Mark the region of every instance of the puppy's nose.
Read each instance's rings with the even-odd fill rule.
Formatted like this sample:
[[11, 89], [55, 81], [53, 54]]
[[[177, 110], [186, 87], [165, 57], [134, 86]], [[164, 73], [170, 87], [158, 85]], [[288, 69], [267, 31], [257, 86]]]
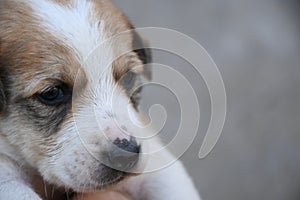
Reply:
[[114, 168], [121, 171], [126, 171], [132, 169], [136, 164], [139, 158], [140, 147], [137, 143], [136, 139], [134, 137], [130, 137], [130, 140], [117, 138], [114, 142], [115, 146], [113, 150], [108, 153], [108, 159], [113, 168]]

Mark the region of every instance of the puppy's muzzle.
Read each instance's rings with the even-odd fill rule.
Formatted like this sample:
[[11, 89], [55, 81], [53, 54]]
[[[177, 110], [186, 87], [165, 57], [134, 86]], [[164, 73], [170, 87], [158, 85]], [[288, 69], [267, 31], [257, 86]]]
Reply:
[[106, 154], [108, 163], [109, 164], [111, 168], [121, 171], [129, 172], [134, 169], [139, 159], [140, 147], [137, 143], [136, 139], [135, 138], [131, 136], [129, 140], [127, 139], [121, 139], [117, 138], [113, 143], [113, 149]]

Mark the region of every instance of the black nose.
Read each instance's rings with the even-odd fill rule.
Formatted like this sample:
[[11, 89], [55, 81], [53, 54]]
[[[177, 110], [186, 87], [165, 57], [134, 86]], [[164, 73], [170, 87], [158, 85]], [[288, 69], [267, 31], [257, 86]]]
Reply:
[[114, 146], [113, 150], [108, 153], [108, 157], [109, 163], [110, 163], [112, 168], [122, 171], [127, 171], [133, 169], [137, 162], [139, 158], [140, 147], [137, 143], [135, 138], [131, 137], [129, 141], [126, 139], [122, 139], [122, 140], [118, 138], [114, 141]]

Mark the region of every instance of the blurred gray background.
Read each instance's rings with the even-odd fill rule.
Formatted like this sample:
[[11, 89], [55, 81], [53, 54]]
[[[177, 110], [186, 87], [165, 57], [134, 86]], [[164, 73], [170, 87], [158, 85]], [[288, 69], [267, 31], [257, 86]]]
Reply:
[[[210, 114], [210, 101], [206, 87], [202, 79], [195, 74], [189, 64], [174, 55], [158, 51], [154, 51], [154, 61], [172, 66], [186, 76], [191, 82], [198, 96], [201, 112], [201, 119], [199, 132], [193, 144], [182, 158], [204, 200], [252, 200], [256, 199], [265, 200], [300, 200], [300, 65], [300, 3], [295, 0], [203, 0], [113, 0], [117, 6], [126, 13], [136, 27], [146, 27], [150, 26], [170, 28], [186, 34], [198, 41], [209, 53], [216, 63], [224, 79], [228, 100], [228, 108], [226, 123], [219, 141], [209, 156], [202, 160], [198, 160], [198, 152], [208, 125]], [[171, 132], [177, 129], [180, 112], [177, 101], [165, 92], [150, 87], [145, 90], [144, 103], [159, 103], [165, 106], [168, 113], [167, 131]]]

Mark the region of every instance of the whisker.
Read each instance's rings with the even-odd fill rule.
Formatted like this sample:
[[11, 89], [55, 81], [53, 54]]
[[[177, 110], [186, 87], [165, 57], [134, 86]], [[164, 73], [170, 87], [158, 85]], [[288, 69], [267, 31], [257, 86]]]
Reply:
[[45, 183], [45, 180], [43, 180], [44, 188], [44, 192], [47, 200], [48, 198], [49, 200], [47, 192], [47, 187]]
[[54, 191], [55, 189], [53, 185], [52, 188], [51, 198], [54, 199]]

